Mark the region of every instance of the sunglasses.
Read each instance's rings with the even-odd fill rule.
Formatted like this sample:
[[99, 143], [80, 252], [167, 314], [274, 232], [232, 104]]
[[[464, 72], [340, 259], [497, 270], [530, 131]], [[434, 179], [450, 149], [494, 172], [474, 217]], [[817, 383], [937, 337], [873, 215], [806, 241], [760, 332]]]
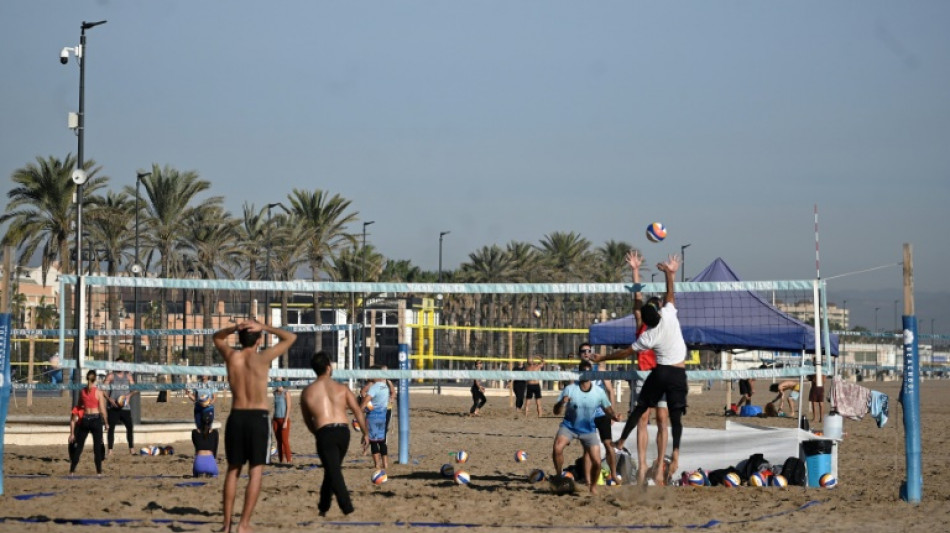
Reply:
[[592, 349], [586, 348], [580, 350], [580, 353], [592, 353]]

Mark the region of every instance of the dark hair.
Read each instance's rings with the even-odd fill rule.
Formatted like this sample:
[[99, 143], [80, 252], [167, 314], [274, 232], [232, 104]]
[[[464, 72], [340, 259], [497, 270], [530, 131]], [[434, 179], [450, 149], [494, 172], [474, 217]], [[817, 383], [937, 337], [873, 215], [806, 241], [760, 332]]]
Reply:
[[578, 365], [578, 370], [581, 371], [587, 371], [592, 370], [592, 363], [588, 360], [582, 360]]
[[246, 329], [238, 330], [238, 338], [242, 348], [248, 348], [253, 346], [257, 343], [261, 336], [261, 331], [252, 332]]
[[324, 375], [329, 369], [331, 362], [329, 356], [323, 351], [318, 351], [313, 355], [311, 363], [312, 368], [317, 375], [318, 376]]
[[96, 378], [97, 376], [96, 370], [92, 369], [90, 369], [86, 374], [86, 380], [88, 381], [91, 377]]
[[770, 385], [769, 390], [772, 392], [778, 392], [779, 390], [779, 385], [778, 383], [774, 383]]
[[661, 316], [659, 312], [660, 300], [659, 298], [653, 297], [641, 306], [641, 318], [644, 324], [646, 324], [649, 329], [655, 327], [659, 324]]
[[582, 342], [578, 347], [578, 353], [582, 353], [582, 352], [585, 347], [591, 350], [592, 350], [592, 346], [591, 343], [587, 342]]

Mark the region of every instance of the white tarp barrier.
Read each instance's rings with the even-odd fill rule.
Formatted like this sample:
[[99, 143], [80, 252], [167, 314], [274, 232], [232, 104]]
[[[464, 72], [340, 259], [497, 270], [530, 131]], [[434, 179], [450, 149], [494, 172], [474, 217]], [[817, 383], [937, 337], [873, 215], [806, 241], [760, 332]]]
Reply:
[[[817, 435], [795, 428], [775, 428], [752, 425], [730, 420], [726, 420], [726, 430], [684, 427], [681, 443], [680, 458], [676, 476], [683, 471], [691, 471], [701, 468], [707, 472], [736, 465], [756, 453], [762, 453], [765, 459], [771, 463], [780, 465], [790, 456], [800, 456], [800, 441], [814, 439]], [[648, 428], [649, 436], [647, 456], [647, 465], [652, 464], [656, 457], [656, 426], [651, 424]], [[625, 447], [636, 458], [636, 433], [634, 430], [625, 443]], [[618, 439], [623, 428], [623, 422], [613, 424], [613, 436]], [[668, 441], [666, 453], [670, 455], [672, 448], [672, 437]], [[832, 458], [835, 473], [837, 472], [836, 452]]]

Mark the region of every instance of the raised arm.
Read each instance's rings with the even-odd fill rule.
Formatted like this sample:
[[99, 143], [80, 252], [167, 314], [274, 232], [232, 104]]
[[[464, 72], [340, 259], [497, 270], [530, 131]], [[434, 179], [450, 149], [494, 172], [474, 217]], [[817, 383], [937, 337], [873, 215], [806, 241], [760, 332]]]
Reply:
[[658, 264], [657, 268], [665, 274], [666, 284], [665, 303], [670, 303], [675, 305], [675, 294], [674, 290], [675, 282], [675, 274], [680, 266], [680, 260], [678, 255], [674, 254], [669, 256], [668, 260], [666, 262]]
[[221, 329], [214, 333], [213, 338], [213, 343], [220, 354], [221, 354], [226, 360], [232, 351], [232, 347], [227, 341], [228, 337], [238, 332], [238, 325], [231, 326]]
[[[249, 325], [249, 329], [259, 326], [261, 331], [275, 335], [280, 340], [274, 347], [269, 347], [260, 353], [268, 360], [275, 359], [286, 352], [293, 344], [298, 336], [294, 333], [283, 329], [274, 328], [268, 325], [259, 323], [255, 321], [247, 321], [254, 323]], [[251, 331], [255, 331], [253, 328]]]
[[[635, 285], [639, 284], [641, 280], [640, 273], [640, 268], [643, 258], [637, 250], [630, 250], [626, 256], [626, 260], [632, 271], [632, 280]], [[640, 309], [643, 303], [641, 290], [637, 289], [634, 293], [634, 310], [635, 324], [638, 331], [642, 323], [641, 313]]]

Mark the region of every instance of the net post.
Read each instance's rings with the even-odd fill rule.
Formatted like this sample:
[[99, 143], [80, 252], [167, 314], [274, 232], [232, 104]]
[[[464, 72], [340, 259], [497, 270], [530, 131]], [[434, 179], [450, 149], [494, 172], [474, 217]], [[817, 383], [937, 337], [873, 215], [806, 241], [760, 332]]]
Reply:
[[907, 476], [900, 492], [904, 500], [913, 503], [920, 503], [922, 493], [922, 475], [919, 391], [920, 387], [917, 319], [915, 313], [912, 246], [905, 243], [903, 250], [903, 293], [904, 298], [903, 333], [903, 344], [904, 366], [901, 401], [903, 408], [903, 418], [905, 429], [905, 456]]
[[[399, 464], [408, 464], [410, 455], [409, 450], [410, 431], [409, 424], [409, 378], [399, 378], [398, 404], [399, 458]], [[409, 346], [407, 342], [408, 331], [406, 325], [406, 300], [400, 300], [397, 305], [398, 313], [398, 358], [400, 371], [410, 370], [409, 359]]]

